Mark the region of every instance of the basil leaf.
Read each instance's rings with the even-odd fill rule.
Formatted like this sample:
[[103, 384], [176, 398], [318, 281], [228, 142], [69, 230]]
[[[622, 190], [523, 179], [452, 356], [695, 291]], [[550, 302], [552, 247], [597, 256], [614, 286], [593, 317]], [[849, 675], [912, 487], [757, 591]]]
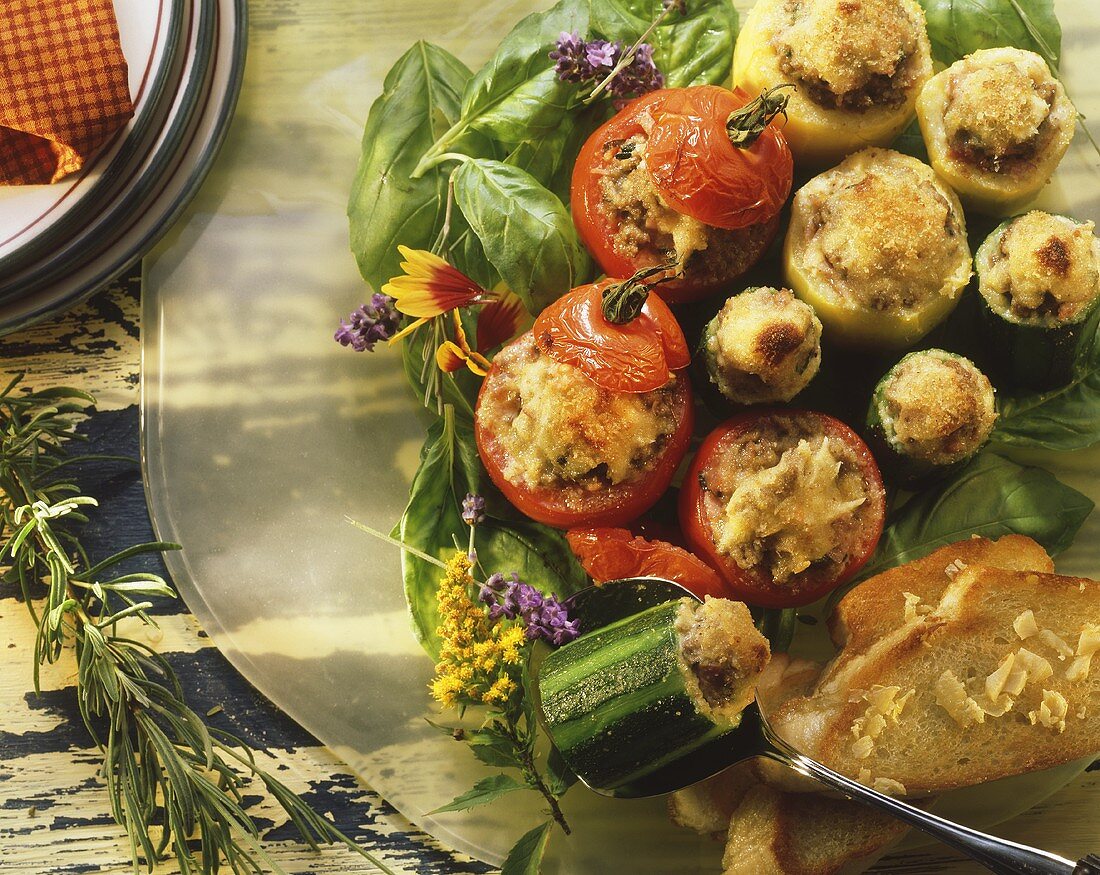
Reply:
[[530, 138], [553, 133], [576, 93], [576, 85], [558, 81], [549, 54], [562, 32], [586, 33], [588, 29], [588, 3], [583, 0], [561, 0], [554, 7], [544, 12], [531, 14], [521, 20], [501, 42], [493, 56], [479, 72], [470, 79], [463, 93], [460, 117], [428, 150], [414, 172], [420, 173], [435, 164], [443, 154], [458, 151], [457, 143], [472, 130], [482, 131], [502, 143], [514, 145]]
[[[467, 370], [463, 369], [451, 374], [439, 372], [435, 357], [436, 350], [435, 335], [430, 325], [424, 325], [401, 341], [402, 364], [406, 377], [418, 401], [423, 405], [427, 381], [439, 378], [443, 405], [452, 405], [456, 418], [467, 424], [472, 423], [474, 410], [481, 381]], [[476, 314], [471, 314], [468, 310], [460, 312], [468, 337], [475, 337]], [[426, 409], [433, 414], [439, 413], [434, 405]]]
[[1067, 451], [1083, 449], [1100, 442], [1100, 332], [1088, 354], [1080, 364], [1074, 379], [1066, 386], [1046, 392], [1015, 396], [1002, 396], [999, 400], [999, 415], [993, 435], [993, 441], [1012, 446]]
[[431, 815], [447, 812], [468, 810], [472, 808], [492, 802], [511, 792], [529, 789], [528, 785], [504, 773], [500, 773], [478, 780], [472, 789], [458, 796], [450, 803], [427, 813]]
[[[410, 176], [420, 157], [459, 115], [460, 96], [471, 74], [467, 67], [443, 49], [422, 41], [415, 44], [396, 63], [385, 79], [383, 92], [370, 108], [363, 135], [361, 154], [347, 209], [350, 225], [350, 242], [363, 278], [376, 290], [399, 271], [398, 243], [421, 249], [429, 249], [442, 227], [448, 174], [437, 168], [414, 180]], [[487, 154], [491, 147], [485, 137], [467, 134], [462, 145], [470, 154]]]
[[502, 162], [485, 159], [473, 159], [463, 162], [453, 176], [456, 203], [473, 231], [480, 239], [487, 258], [507, 286], [519, 296], [533, 315], [563, 294], [590, 277], [591, 261], [577, 237], [570, 215], [560, 200], [526, 171]]
[[1061, 49], [1061, 29], [1055, 13], [1053, 0], [922, 0], [934, 58], [948, 65], [979, 49], [1010, 46], [1037, 52], [1057, 72]]
[[[457, 543], [466, 545], [470, 528], [461, 520], [461, 501], [468, 492], [480, 493], [486, 481], [470, 425], [457, 420], [453, 410], [447, 406], [444, 416], [430, 426], [405, 511], [395, 530], [395, 536], [405, 544], [444, 561], [453, 556]], [[564, 598], [587, 585], [587, 578], [560, 531], [529, 521], [515, 522], [494, 517], [477, 527], [476, 543], [480, 566], [488, 572], [516, 572], [525, 581], [547, 593], [552, 592]], [[437, 630], [440, 624], [437, 595], [442, 570], [410, 553], [402, 553], [402, 570], [405, 595], [418, 639], [433, 659], [438, 657], [440, 643]]]
[[552, 134], [541, 137], [531, 137], [515, 145], [503, 161], [528, 172], [541, 184], [552, 191], [567, 206], [570, 199], [570, 187], [573, 168], [580, 149], [588, 138], [609, 115], [608, 105], [597, 103], [592, 106], [571, 112], [562, 118], [561, 122]]
[[1094, 506], [1090, 499], [1060, 481], [1043, 468], [1020, 465], [999, 455], [985, 452], [945, 483], [915, 496], [898, 510], [888, 524], [872, 560], [860, 574], [865, 577], [925, 556], [940, 547], [976, 535], [991, 538], [1013, 533], [1030, 536], [1054, 555], [1067, 548]]
[[[738, 14], [730, 0], [688, 0], [686, 16], [673, 11], [646, 39], [654, 48], [654, 60], [668, 87], [682, 87], [700, 84], [727, 84], [731, 75], [732, 56], [739, 25]], [[620, 40], [628, 46], [637, 41], [645, 32], [661, 10], [661, 0], [594, 0], [592, 7], [592, 28], [609, 40]]]
[[546, 850], [553, 824], [552, 819], [529, 831], [520, 838], [510, 851], [501, 869], [501, 875], [539, 875], [542, 860]]

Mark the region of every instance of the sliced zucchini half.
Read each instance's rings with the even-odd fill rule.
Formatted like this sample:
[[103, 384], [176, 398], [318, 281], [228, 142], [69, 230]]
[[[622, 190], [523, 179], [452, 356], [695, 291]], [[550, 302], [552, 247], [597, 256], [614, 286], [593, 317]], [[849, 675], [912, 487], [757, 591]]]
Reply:
[[917, 95], [932, 73], [931, 51], [922, 10], [915, 0], [867, 0], [859, 5], [840, 0], [806, 0], [796, 6], [785, 0], [758, 0], [747, 15], [734, 48], [733, 84], [753, 96], [768, 88], [794, 83], [783, 131], [798, 165], [822, 169], [865, 146], [888, 146], [913, 118]]
[[786, 285], [811, 306], [823, 324], [825, 340], [856, 348], [875, 350], [899, 350], [914, 344], [951, 313], [970, 278], [972, 265], [962, 207], [953, 191], [923, 162], [895, 151], [869, 148], [848, 157], [841, 164], [809, 180], [795, 195], [782, 257]]
[[540, 668], [538, 683], [543, 722], [553, 743], [576, 774], [593, 787], [610, 792], [672, 763], [738, 727], [742, 710], [753, 700], [755, 681], [771, 657], [768, 642], [757, 630], [745, 604], [709, 597], [702, 603], [688, 597], [660, 604], [586, 634], [549, 654]]
[[942, 476], [973, 457], [989, 439], [997, 416], [994, 389], [985, 374], [968, 358], [940, 349], [930, 349], [907, 354], [876, 385], [868, 411], [867, 426], [877, 461], [884, 472], [899, 485], [914, 486]]
[[820, 367], [822, 326], [810, 305], [796, 298], [790, 290], [756, 286], [730, 298], [704, 329], [700, 349], [710, 381], [730, 403], [745, 405], [791, 401], [812, 380]]
[[1093, 342], [1100, 319], [1100, 243], [1094, 235], [1093, 222], [1078, 222], [1069, 217], [1034, 211], [1003, 222], [980, 246], [975, 259], [983, 324], [990, 353], [995, 361], [997, 373], [1007, 387], [1042, 391], [1064, 385], [1072, 379], [1079, 356]]
[[1045, 61], [1036, 53], [1009, 47], [978, 50], [927, 81], [917, 101], [916, 111], [929, 159], [936, 172], [951, 185], [966, 208], [995, 217], [1013, 214], [1034, 200], [1060, 163], [1074, 134], [1077, 113], [1060, 82], [1051, 73]]

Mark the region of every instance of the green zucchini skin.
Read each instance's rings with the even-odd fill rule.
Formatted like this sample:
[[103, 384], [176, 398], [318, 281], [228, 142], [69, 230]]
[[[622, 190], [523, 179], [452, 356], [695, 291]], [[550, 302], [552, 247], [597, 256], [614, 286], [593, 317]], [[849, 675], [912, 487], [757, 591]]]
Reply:
[[[956, 472], [963, 467], [988, 443], [988, 439], [966, 456], [946, 464], [940, 464], [912, 456], [884, 424], [883, 415], [886, 405], [885, 393], [887, 385], [908, 358], [921, 353], [919, 351], [905, 356], [882, 377], [874, 388], [865, 419], [865, 436], [882, 473], [894, 484], [911, 490], [925, 487]], [[953, 358], [963, 360], [963, 356], [940, 351]]]
[[1089, 308], [1083, 311], [1076, 321], [1049, 326], [1021, 321], [995, 309], [981, 289], [983, 280], [982, 267], [989, 259], [992, 249], [998, 246], [1002, 235], [1014, 218], [1000, 224], [980, 246], [975, 258], [980, 300], [980, 324], [995, 376], [1005, 388], [1042, 391], [1063, 386], [1073, 378], [1082, 350], [1090, 346], [1100, 323], [1100, 297], [1095, 298]]
[[544, 727], [567, 763], [588, 785], [610, 791], [654, 771], [734, 729], [738, 721], [718, 722], [701, 712], [686, 688], [675, 623], [682, 602], [678, 600], [658, 605], [587, 634], [549, 654], [541, 667], [538, 681]]

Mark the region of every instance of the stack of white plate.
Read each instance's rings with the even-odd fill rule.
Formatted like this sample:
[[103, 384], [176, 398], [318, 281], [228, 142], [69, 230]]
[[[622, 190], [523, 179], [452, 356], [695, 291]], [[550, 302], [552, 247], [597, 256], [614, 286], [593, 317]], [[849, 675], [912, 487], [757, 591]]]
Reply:
[[128, 62], [134, 117], [81, 171], [51, 186], [0, 186], [0, 332], [15, 330], [71, 305], [126, 270], [166, 232], [203, 181], [228, 128], [243, 74], [246, 37], [246, 0], [115, 0], [122, 48]]

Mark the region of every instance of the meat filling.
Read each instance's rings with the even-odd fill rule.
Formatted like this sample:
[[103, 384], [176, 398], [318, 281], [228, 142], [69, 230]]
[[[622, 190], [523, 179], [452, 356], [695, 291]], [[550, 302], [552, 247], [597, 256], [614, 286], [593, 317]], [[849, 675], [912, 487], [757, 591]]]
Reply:
[[717, 550], [740, 567], [778, 583], [796, 586], [797, 576], [811, 569], [827, 574], [839, 573], [854, 550], [867, 515], [873, 512], [874, 502], [868, 502], [871, 487], [862, 474], [857, 457], [848, 446], [815, 430], [813, 421], [796, 415], [777, 414], [763, 421], [760, 427], [732, 438], [719, 457], [720, 461], [701, 473], [706, 512]]
[[920, 77], [919, 46], [923, 23], [906, 4], [897, 0], [787, 0], [784, 10], [784, 22], [772, 39], [781, 71], [793, 80], [808, 99], [826, 109], [862, 112], [876, 108], [895, 108], [904, 104]]
[[644, 266], [676, 262], [684, 276], [700, 282], [717, 282], [740, 275], [752, 265], [770, 240], [771, 227], [759, 224], [736, 230], [715, 228], [674, 210], [664, 202], [645, 164], [646, 136], [639, 134], [626, 140], [609, 142], [605, 145], [603, 170], [601, 180], [602, 208], [611, 220], [610, 224], [615, 230], [611, 243], [617, 253]]
[[530, 335], [500, 352], [495, 360], [497, 371], [485, 390], [482, 410], [496, 425], [496, 436], [508, 460], [503, 472], [507, 480], [536, 488], [576, 487], [590, 491], [633, 481], [651, 469], [678, 422], [676, 376], [660, 389], [643, 393], [615, 393], [599, 387], [577, 369], [541, 354]]
[[1095, 236], [1093, 222], [1077, 223], [1070, 219], [1039, 211], [1033, 211], [1011, 221], [1000, 233], [999, 243], [987, 253], [988, 262], [981, 265], [981, 290], [991, 304], [1021, 321], [1052, 322], [1074, 322], [1090, 309], [1100, 294], [1100, 244]]

